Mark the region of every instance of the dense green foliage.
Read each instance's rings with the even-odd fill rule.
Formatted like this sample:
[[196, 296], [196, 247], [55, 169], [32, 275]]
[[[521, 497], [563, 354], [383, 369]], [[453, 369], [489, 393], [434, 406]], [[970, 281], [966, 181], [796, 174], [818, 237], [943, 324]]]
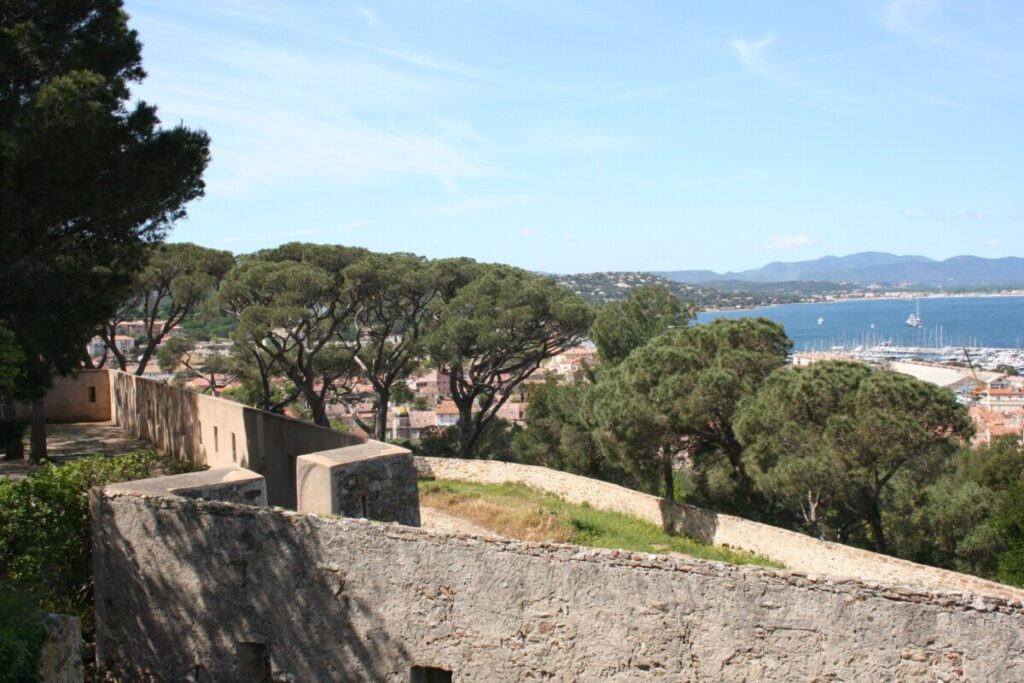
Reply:
[[24, 361], [24, 354], [17, 344], [13, 333], [0, 320], [0, 405], [14, 395], [16, 388], [16, 382], [21, 372], [21, 367]]
[[442, 295], [435, 309], [440, 321], [427, 340], [426, 345], [431, 361], [450, 376], [451, 397], [459, 410], [459, 453], [461, 457], [475, 457], [483, 430], [522, 382], [539, 368], [542, 362], [580, 343], [585, 337], [593, 318], [592, 310], [574, 294], [558, 286], [552, 278], [542, 278], [520, 269], [499, 265], [467, 264], [468, 277], [464, 285]]
[[[120, 0], [85, 0], [41, 3], [34, 0], [11, 0], [0, 5], [0, 240], [0, 315], [24, 353], [17, 392], [22, 399], [39, 400], [54, 374], [69, 374], [81, 364], [86, 343], [116, 309], [153, 243], [160, 241], [173, 222], [185, 215], [185, 205], [203, 193], [202, 174], [207, 164], [209, 141], [205, 133], [181, 126], [162, 129], [154, 107], [141, 101], [130, 102], [132, 86], [142, 80], [141, 45], [135, 32], [129, 29]], [[44, 421], [33, 421], [32, 458], [45, 456]]]
[[607, 304], [599, 309], [590, 330], [589, 337], [597, 346], [600, 362], [604, 365], [616, 365], [624, 360], [633, 351], [642, 346], [655, 336], [686, 325], [694, 316], [692, 308], [686, 307], [665, 287], [654, 285], [646, 286], [631, 290], [626, 300]]
[[43, 610], [79, 616], [87, 632], [93, 622], [88, 501], [90, 487], [181, 471], [191, 466], [150, 451], [141, 451], [112, 458], [96, 456], [79, 459], [61, 466], [45, 464], [22, 481], [0, 478], [0, 579], [36, 596]]
[[436, 326], [439, 318], [433, 314], [431, 304], [460, 277], [458, 268], [451, 268], [452, 262], [443, 260], [432, 262], [411, 254], [375, 254], [371, 253], [355, 262], [346, 272], [349, 296], [354, 305], [354, 322], [360, 334], [354, 336], [355, 360], [376, 395], [374, 424], [366, 430], [375, 438], [383, 441], [386, 435], [388, 405], [399, 381], [409, 376], [424, 359], [426, 338]]
[[994, 523], [999, 539], [1005, 548], [998, 557], [998, 577], [1000, 581], [1024, 587], [1024, 481], [1019, 476], [1016, 484], [1006, 492], [994, 518]]
[[511, 537], [564, 542], [599, 548], [620, 549], [638, 552], [677, 552], [698, 558], [737, 564], [755, 564], [774, 567], [782, 566], [763, 557], [722, 547], [710, 546], [685, 536], [666, 533], [658, 526], [631, 516], [570, 503], [556, 496], [519, 484], [485, 484], [445, 480], [433, 480], [419, 482], [422, 504], [464, 517], [475, 523]]
[[339, 246], [291, 243], [243, 257], [225, 279], [215, 301], [216, 306], [235, 317], [239, 323], [233, 334], [234, 340], [249, 350], [253, 359], [262, 358], [266, 365], [256, 367], [258, 372], [269, 373], [271, 363], [297, 388], [318, 425], [329, 426], [326, 407], [329, 398], [345, 391], [354, 382], [359, 369], [351, 342], [356, 338], [354, 320], [356, 305], [348, 295], [347, 269], [365, 254], [364, 250]]
[[888, 550], [883, 516], [898, 476], [923, 482], [949, 459], [959, 442], [973, 431], [966, 411], [949, 391], [902, 374], [871, 368], [862, 364], [832, 361], [816, 363], [806, 368], [783, 368], [770, 375], [757, 392], [742, 403], [735, 425], [738, 437], [745, 447], [742, 457], [762, 494], [783, 516], [804, 522], [812, 534], [845, 539], [855, 534], [857, 527], [867, 525], [874, 548], [882, 553]]
[[740, 399], [754, 391], [766, 375], [783, 365], [791, 344], [780, 326], [764, 318], [746, 318], [737, 320], [719, 319], [708, 325], [688, 326], [652, 339], [631, 353], [622, 363], [605, 372], [587, 396], [584, 413], [587, 425], [593, 430], [606, 453], [636, 475], [648, 479], [661, 475], [665, 499], [671, 500], [675, 493], [674, 468], [684, 456], [689, 458], [706, 488], [708, 472], [725, 461], [741, 499], [750, 495], [751, 485], [741, 456], [742, 450], [732, 428], [733, 416]]
[[45, 638], [42, 616], [31, 595], [17, 590], [0, 581], [0, 665], [0, 683], [23, 683], [37, 680], [39, 657]]

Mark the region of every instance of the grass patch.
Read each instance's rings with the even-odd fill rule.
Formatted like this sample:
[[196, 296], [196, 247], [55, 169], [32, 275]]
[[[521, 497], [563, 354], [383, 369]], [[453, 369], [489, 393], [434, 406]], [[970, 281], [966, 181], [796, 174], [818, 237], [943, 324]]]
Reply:
[[656, 553], [678, 552], [701, 559], [782, 568], [781, 564], [755, 554], [707, 545], [685, 536], [666, 533], [658, 526], [621, 513], [597, 510], [587, 505], [572, 504], [554, 495], [520, 484], [485, 484], [448, 480], [420, 480], [419, 485], [420, 503], [472, 522], [503, 536], [524, 540], [569, 543], [592, 547]]

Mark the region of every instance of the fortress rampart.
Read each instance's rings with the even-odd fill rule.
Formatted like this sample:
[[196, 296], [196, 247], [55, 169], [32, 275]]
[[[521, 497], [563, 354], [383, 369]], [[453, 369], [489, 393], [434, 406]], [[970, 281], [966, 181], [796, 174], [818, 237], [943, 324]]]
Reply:
[[874, 585], [854, 580], [810, 579], [800, 573], [564, 545], [493, 540], [432, 532], [412, 527], [152, 494], [130, 491], [131, 485], [92, 494], [99, 655], [102, 661], [129, 661], [175, 678], [191, 675], [193, 680], [408, 681], [415, 670], [451, 671], [453, 681], [592, 680], [818, 680], [983, 681], [1024, 680], [1024, 609], [1019, 601], [953, 595]]
[[[357, 439], [230, 403], [111, 372], [109, 376], [111, 413], [116, 422], [177, 455], [215, 468], [204, 473], [117, 485], [91, 494], [99, 658], [152, 669], [170, 678], [191, 676], [193, 680], [445, 680], [620, 680], [1024, 680], [1024, 592], [1006, 586], [820, 541], [795, 533], [658, 499], [610, 484], [540, 468], [494, 462], [419, 458], [385, 444]], [[753, 550], [786, 563], [785, 571], [660, 556], [454, 535], [351, 517], [418, 523], [413, 464], [421, 476], [489, 482], [518, 481], [578, 502], [631, 514], [715, 543]], [[234, 451], [210, 447], [213, 435], [236, 434]], [[58, 391], [82, 392], [68, 381]]]

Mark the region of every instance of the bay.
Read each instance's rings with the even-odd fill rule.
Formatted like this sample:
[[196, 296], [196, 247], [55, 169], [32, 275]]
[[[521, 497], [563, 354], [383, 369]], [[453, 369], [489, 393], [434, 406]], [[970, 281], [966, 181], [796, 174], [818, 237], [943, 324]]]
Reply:
[[[706, 311], [698, 314], [697, 321], [703, 324], [719, 317], [734, 318], [763, 316], [782, 325], [793, 342], [795, 351], [826, 350], [837, 347], [873, 346], [886, 343], [896, 346], [960, 346], [1020, 349], [1024, 338], [1024, 296], [978, 296], [974, 297], [929, 297], [918, 299], [861, 299], [823, 303], [791, 304], [732, 311]], [[906, 325], [906, 318], [920, 306], [921, 327], [916, 328]]]

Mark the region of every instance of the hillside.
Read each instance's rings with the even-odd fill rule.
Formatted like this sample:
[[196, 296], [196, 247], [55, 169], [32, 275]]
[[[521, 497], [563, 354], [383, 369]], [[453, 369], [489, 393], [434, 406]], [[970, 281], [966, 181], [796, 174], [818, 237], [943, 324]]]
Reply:
[[773, 262], [757, 269], [721, 274], [705, 270], [664, 271], [654, 273], [673, 281], [706, 285], [727, 281], [737, 282], [776, 283], [791, 281], [820, 281], [838, 283], [893, 285], [912, 285], [934, 287], [974, 287], [1011, 286], [1024, 284], [1024, 258], [1010, 257], [991, 259], [973, 256], [956, 256], [940, 261], [917, 255], [897, 255], [880, 252], [862, 252], [841, 257], [827, 256], [813, 260], [793, 262]]
[[648, 285], [662, 285], [685, 302], [694, 304], [698, 309], [742, 308], [780, 303], [791, 303], [803, 300], [801, 295], [790, 291], [746, 291], [734, 289], [703, 287], [670, 280], [654, 274], [642, 272], [599, 272], [554, 276], [558, 283], [573, 290], [589, 303], [598, 304], [624, 300], [633, 288]]

